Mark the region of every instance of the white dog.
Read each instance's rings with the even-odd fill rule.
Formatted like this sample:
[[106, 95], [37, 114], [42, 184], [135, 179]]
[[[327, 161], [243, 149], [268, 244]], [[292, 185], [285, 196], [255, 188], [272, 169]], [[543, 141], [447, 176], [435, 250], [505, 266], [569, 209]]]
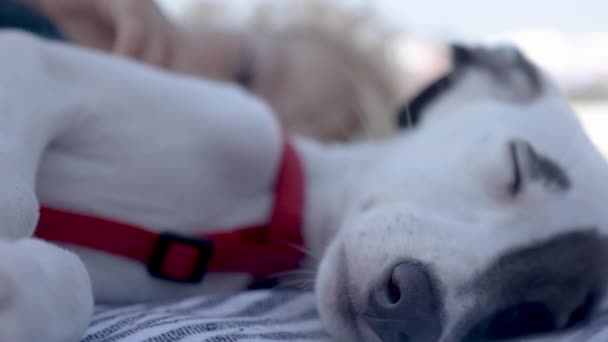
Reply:
[[[302, 256], [298, 249], [304, 247], [320, 261], [315, 282], [319, 312], [330, 333], [338, 340], [398, 342], [479, 340], [504, 337], [564, 327], [571, 323], [602, 294], [604, 282], [605, 241], [601, 234], [607, 229], [608, 169], [555, 89], [514, 51], [463, 50], [467, 64], [449, 78], [448, 88], [427, 104], [417, 126], [387, 141], [328, 147], [303, 139], [285, 138], [271, 111], [255, 98], [230, 85], [175, 76], [124, 60], [14, 32], [0, 33], [0, 173], [0, 256], [0, 341], [78, 341], [85, 332], [94, 302], [122, 303], [189, 296], [202, 293], [245, 289], [256, 278], [297, 267]], [[31, 237], [35, 234], [62, 244], [67, 250]]]

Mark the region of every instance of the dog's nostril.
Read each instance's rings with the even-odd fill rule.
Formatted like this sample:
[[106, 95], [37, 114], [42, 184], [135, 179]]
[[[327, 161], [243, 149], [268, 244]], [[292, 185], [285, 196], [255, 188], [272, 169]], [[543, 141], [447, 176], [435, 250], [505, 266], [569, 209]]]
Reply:
[[392, 276], [389, 279], [386, 294], [387, 299], [390, 304], [394, 304], [398, 303], [401, 298], [401, 290], [399, 286], [394, 280]]
[[382, 279], [371, 295], [367, 315], [370, 326], [383, 342], [406, 342], [415, 341], [426, 342], [437, 341], [441, 333], [441, 324], [438, 311], [438, 300], [432, 279], [424, 266], [418, 263], [406, 262], [394, 267], [386, 278]]
[[427, 304], [434, 301], [432, 285], [431, 281], [426, 271], [421, 265], [414, 263], [402, 263], [394, 267], [385, 282], [384, 290], [386, 299], [388, 303], [393, 305], [397, 304], [404, 298], [410, 306], [416, 302], [423, 304]]

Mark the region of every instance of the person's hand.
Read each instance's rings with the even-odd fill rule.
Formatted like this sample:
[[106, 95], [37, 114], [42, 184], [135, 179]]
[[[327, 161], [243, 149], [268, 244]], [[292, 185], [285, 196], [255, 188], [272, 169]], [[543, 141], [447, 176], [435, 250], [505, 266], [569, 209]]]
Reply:
[[38, 7], [50, 17], [61, 30], [66, 37], [80, 44], [100, 49], [153, 64], [162, 67], [166, 67], [175, 59], [172, 55], [178, 36], [177, 30], [171, 21], [167, 19], [153, 0], [24, 0]]

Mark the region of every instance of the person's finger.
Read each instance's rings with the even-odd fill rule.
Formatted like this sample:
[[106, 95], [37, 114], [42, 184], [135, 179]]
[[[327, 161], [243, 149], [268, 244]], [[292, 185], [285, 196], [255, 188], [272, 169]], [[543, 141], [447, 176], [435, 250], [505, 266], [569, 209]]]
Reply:
[[133, 58], [139, 59], [140, 61], [163, 67], [169, 64], [169, 56], [172, 52], [170, 49], [172, 38], [173, 25], [165, 17], [159, 8], [148, 0], [144, 1], [138, 0], [128, 0], [114, 5], [113, 13], [116, 30], [116, 38], [114, 50], [115, 53]]
[[141, 15], [138, 7], [142, 4], [132, 0], [93, 0], [95, 4], [97, 14], [112, 27], [114, 35], [114, 40], [112, 46], [112, 52], [125, 56], [138, 59], [143, 53], [145, 35], [146, 35], [144, 22], [145, 16]]
[[176, 29], [171, 21], [164, 15], [159, 7], [155, 5], [149, 5], [142, 9], [145, 13], [145, 22], [148, 29], [150, 29], [147, 36], [145, 51], [143, 58], [146, 62], [165, 68], [168, 68], [172, 62], [173, 56], [176, 52], [174, 48], [177, 46], [176, 38]]
[[178, 36], [176, 31], [173, 27], [169, 27], [165, 32], [163, 40], [163, 54], [162, 58], [157, 65], [163, 68], [167, 69], [171, 69], [171, 67], [174, 62], [174, 60], [179, 52], [179, 45]]
[[120, 19], [115, 29], [115, 40], [113, 50], [114, 53], [136, 59], [141, 59], [145, 53], [146, 47], [146, 36], [145, 27], [142, 22]]
[[166, 58], [167, 51], [166, 42], [166, 38], [164, 33], [148, 33], [148, 37], [144, 42], [144, 47], [140, 56], [140, 60], [147, 63], [161, 67], [164, 67]]
[[98, 5], [94, 0], [80, 1], [82, 0], [36, 0], [35, 4], [38, 9], [52, 20], [53, 24], [56, 25], [66, 39], [86, 46], [109, 51], [113, 45], [114, 39], [114, 35], [113, 28], [108, 21], [97, 9]]

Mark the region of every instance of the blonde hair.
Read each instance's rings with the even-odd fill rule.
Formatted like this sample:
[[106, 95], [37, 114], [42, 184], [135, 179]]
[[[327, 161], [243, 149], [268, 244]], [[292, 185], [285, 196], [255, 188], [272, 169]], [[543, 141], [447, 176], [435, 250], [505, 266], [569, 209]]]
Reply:
[[350, 65], [348, 77], [354, 94], [353, 104], [360, 124], [359, 132], [353, 132], [353, 138], [376, 138], [390, 135], [397, 130], [396, 115], [400, 100], [397, 88], [399, 74], [390, 60], [389, 51], [399, 34], [380, 24], [372, 9], [350, 9], [327, 0], [257, 2], [248, 9], [243, 9], [243, 2], [235, 1], [211, 1], [207, 0], [194, 4], [180, 16], [189, 24], [198, 24], [228, 26], [283, 37], [301, 37], [313, 40], [330, 48], [343, 60]]

